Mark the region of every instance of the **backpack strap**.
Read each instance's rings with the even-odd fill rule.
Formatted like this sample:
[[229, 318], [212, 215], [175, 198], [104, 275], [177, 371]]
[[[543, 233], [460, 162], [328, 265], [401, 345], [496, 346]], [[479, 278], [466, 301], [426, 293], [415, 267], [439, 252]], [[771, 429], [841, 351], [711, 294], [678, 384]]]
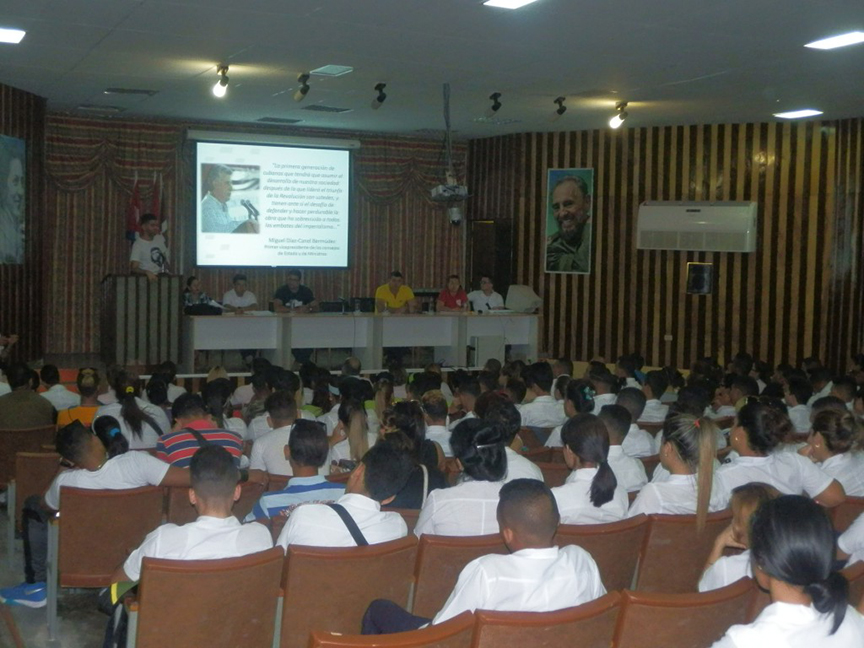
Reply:
[[194, 437], [198, 443], [200, 447], [212, 445], [210, 441], [209, 441], [202, 435], [200, 431], [187, 427], [182, 430], [189, 433]]
[[335, 503], [330, 503], [327, 505], [338, 514], [349, 531], [357, 546], [368, 546], [369, 544], [356, 523], [349, 513], [342, 505]]

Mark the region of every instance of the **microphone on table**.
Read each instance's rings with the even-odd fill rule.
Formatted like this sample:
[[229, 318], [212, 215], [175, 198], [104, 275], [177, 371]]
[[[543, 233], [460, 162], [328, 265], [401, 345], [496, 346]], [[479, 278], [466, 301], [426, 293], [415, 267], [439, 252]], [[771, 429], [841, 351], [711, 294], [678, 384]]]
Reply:
[[248, 218], [257, 220], [260, 214], [259, 210], [247, 199], [244, 199], [239, 202], [244, 207], [245, 207], [248, 213]]
[[486, 304], [487, 307], [487, 311], [491, 311], [492, 310], [490, 305], [488, 301]]

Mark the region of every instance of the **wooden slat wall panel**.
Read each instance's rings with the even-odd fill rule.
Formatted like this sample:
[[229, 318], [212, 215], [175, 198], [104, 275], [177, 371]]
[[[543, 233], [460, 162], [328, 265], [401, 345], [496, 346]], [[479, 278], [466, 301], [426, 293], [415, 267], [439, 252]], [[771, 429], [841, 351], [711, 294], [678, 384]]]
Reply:
[[[838, 369], [845, 369], [848, 356], [862, 349], [861, 314], [864, 303], [864, 272], [861, 261], [864, 226], [862, 187], [864, 180], [864, 137], [861, 119], [832, 122], [694, 125], [580, 132], [534, 133], [471, 141], [469, 149], [469, 175], [474, 196], [470, 209], [471, 218], [513, 219], [516, 281], [532, 285], [544, 299], [543, 337], [547, 353], [586, 360], [599, 355], [611, 360], [620, 354], [639, 349], [650, 364], [686, 367], [705, 354], [727, 359], [742, 349], [770, 362], [796, 361], [815, 353]], [[753, 200], [759, 203], [759, 244], [756, 254], [636, 250], [635, 241], [638, 204], [646, 200]], [[595, 168], [593, 275], [548, 275], [543, 270], [546, 169], [556, 167], [591, 167]], [[687, 261], [715, 263], [715, 292], [708, 297], [685, 294]]]
[[20, 265], [0, 264], [0, 334], [19, 334], [20, 340], [12, 352], [12, 358], [28, 361], [41, 357], [44, 345], [43, 285], [45, 281], [45, 256], [47, 252], [43, 244], [44, 193], [42, 184], [44, 163], [44, 131], [46, 103], [42, 97], [0, 84], [0, 134], [26, 140], [27, 146], [25, 216], [25, 263]]

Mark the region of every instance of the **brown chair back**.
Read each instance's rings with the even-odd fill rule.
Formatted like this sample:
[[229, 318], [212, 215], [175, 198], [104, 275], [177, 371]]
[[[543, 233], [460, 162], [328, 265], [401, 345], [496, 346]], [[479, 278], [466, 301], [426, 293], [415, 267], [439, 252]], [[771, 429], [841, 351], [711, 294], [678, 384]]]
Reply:
[[663, 422], [654, 422], [638, 421], [637, 424], [639, 428], [644, 430], [653, 436], [661, 432], [663, 428]]
[[21, 518], [24, 502], [31, 496], [41, 496], [46, 492], [59, 470], [60, 455], [55, 452], [19, 452], [16, 456], [15, 471], [16, 493], [15, 512], [17, 529], [21, 531]]
[[279, 547], [237, 558], [187, 561], [144, 558], [138, 600], [137, 648], [161, 648], [165, 646], [244, 646], [266, 648], [272, 647], [281, 572], [284, 555]]
[[282, 475], [277, 475], [270, 473], [267, 474], [268, 480], [267, 491], [269, 492], [281, 490], [285, 488], [290, 477]]
[[849, 582], [849, 604], [860, 610], [864, 602], [864, 562], [859, 562], [845, 568], [841, 573]]
[[346, 472], [331, 474], [327, 475], [325, 478], [327, 481], [335, 483], [346, 483], [350, 477], [351, 473], [350, 471]]
[[162, 522], [163, 492], [159, 487], [150, 486], [141, 488], [124, 490], [93, 490], [65, 487], [61, 487], [60, 500], [62, 514], [59, 520], [59, 584], [63, 587], [103, 587], [111, 584], [110, 577], [116, 569], [142, 542], [147, 534], [157, 528]]
[[614, 647], [619, 648], [706, 648], [721, 638], [731, 625], [745, 623], [755, 588], [750, 579], [742, 579], [724, 588], [704, 593], [667, 594], [624, 591], [622, 609], [615, 632]]
[[860, 516], [864, 513], [864, 497], [847, 497], [845, 501], [838, 506], [829, 510], [835, 529], [839, 533], [844, 532]]
[[241, 483], [241, 494], [238, 500], [234, 504], [232, 511], [235, 516], [241, 523], [251, 511], [264, 492], [265, 486], [259, 482], [252, 482], [249, 481]]
[[414, 571], [415, 586], [412, 613], [419, 616], [431, 618], [441, 609], [452, 591], [463, 568], [474, 559], [490, 554], [507, 554], [508, 551], [499, 534], [460, 537], [423, 534], [420, 539], [416, 567]]
[[552, 462], [553, 448], [539, 447], [530, 449], [521, 454], [532, 461], [539, 462]]
[[582, 648], [610, 648], [620, 610], [621, 596], [618, 592], [613, 592], [583, 605], [552, 612], [540, 613], [477, 611], [472, 648], [505, 648], [575, 646]]
[[649, 526], [640, 554], [636, 585], [636, 590], [671, 593], [696, 592], [699, 579], [716, 537], [731, 522], [731, 514], [728, 510], [708, 515], [705, 527], [701, 533], [697, 532], [695, 515], [650, 515]]
[[464, 612], [443, 623], [429, 626], [420, 630], [383, 635], [348, 635], [317, 631], [312, 633], [308, 648], [470, 648], [474, 626], [474, 615], [470, 612]]
[[648, 531], [649, 521], [643, 514], [631, 518], [607, 524], [585, 525], [559, 525], [554, 542], [559, 546], [574, 544], [580, 546], [591, 554], [597, 564], [603, 584], [608, 591], [621, 590], [632, 587], [638, 557]]
[[283, 574], [284, 601], [280, 644], [281, 648], [306, 648], [310, 635], [313, 630], [355, 634], [360, 628], [363, 615], [371, 601], [378, 598], [388, 599], [407, 607], [413, 576], [413, 570], [417, 553], [417, 540], [413, 535], [394, 541], [361, 547], [332, 548], [289, 546]]
[[[180, 525], [195, 521], [197, 517], [197, 511], [189, 501], [189, 487], [168, 487], [167, 492], [167, 522]], [[264, 492], [264, 485], [258, 482], [242, 482], [241, 487], [241, 496], [233, 505], [233, 514], [242, 522], [252, 510], [255, 504]]]
[[11, 430], [0, 430], [0, 488], [4, 488], [16, 474], [16, 457], [18, 452], [26, 452], [37, 453], [44, 452], [43, 445], [47, 445], [53, 450], [56, 431], [56, 426], [51, 426]]
[[547, 487], [552, 488], [564, 485], [565, 482], [570, 473], [570, 469], [566, 464], [549, 462], [535, 462], [540, 469]]

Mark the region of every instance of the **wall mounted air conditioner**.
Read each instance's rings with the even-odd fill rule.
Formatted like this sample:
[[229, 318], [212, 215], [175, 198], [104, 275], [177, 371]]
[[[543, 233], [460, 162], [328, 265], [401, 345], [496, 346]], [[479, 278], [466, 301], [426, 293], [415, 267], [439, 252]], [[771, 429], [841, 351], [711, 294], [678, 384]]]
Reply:
[[755, 252], [757, 241], [757, 202], [681, 202], [647, 201], [639, 205], [637, 228], [637, 248], [691, 251]]

